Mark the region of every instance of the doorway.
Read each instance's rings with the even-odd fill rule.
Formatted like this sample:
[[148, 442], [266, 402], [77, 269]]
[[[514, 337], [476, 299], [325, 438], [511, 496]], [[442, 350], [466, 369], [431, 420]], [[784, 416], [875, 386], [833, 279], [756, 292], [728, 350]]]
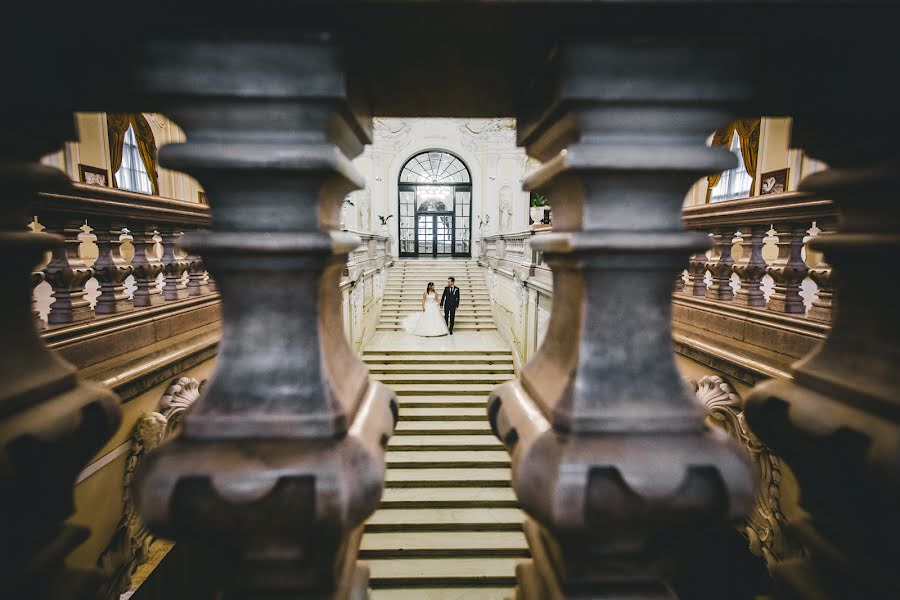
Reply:
[[417, 154], [406, 163], [401, 171], [399, 185], [399, 224], [400, 256], [471, 257], [472, 191], [471, 177], [467, 166], [456, 156], [446, 151], [436, 150]]

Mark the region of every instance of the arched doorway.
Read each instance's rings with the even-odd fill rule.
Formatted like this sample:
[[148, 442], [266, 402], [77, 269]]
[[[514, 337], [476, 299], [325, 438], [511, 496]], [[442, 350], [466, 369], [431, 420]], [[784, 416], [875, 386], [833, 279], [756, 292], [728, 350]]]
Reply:
[[459, 157], [442, 150], [432, 150], [415, 155], [404, 164], [399, 177], [399, 256], [471, 257], [472, 195], [472, 184], [469, 169]]

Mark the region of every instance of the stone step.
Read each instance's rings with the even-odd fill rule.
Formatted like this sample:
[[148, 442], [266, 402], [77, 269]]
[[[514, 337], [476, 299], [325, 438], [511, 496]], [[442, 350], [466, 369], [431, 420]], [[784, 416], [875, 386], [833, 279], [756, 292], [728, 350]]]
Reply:
[[437, 364], [371, 363], [367, 363], [370, 373], [376, 374], [393, 374], [404, 375], [425, 374], [444, 375], [457, 373], [476, 374], [510, 374], [514, 372], [512, 364], [503, 365], [485, 364]]
[[366, 357], [375, 355], [390, 356], [418, 357], [441, 361], [448, 357], [457, 358], [474, 357], [479, 358], [485, 356], [500, 357], [506, 359], [512, 359], [510, 350], [499, 345], [496, 345], [492, 348], [481, 347], [477, 349], [459, 348], [443, 348], [438, 352], [432, 349], [405, 349], [373, 347], [367, 348], [362, 356]]
[[452, 434], [446, 435], [439, 433], [419, 435], [412, 434], [395, 436], [390, 439], [387, 447], [389, 452], [395, 450], [399, 451], [460, 450], [504, 450], [504, 446], [500, 442], [492, 433], [486, 433], [463, 435]]
[[[476, 558], [454, 558], [450, 559], [430, 558], [418, 558], [400, 559], [396, 558], [372, 559], [367, 561], [370, 571], [370, 586], [374, 589], [389, 587], [425, 587], [454, 588], [470, 586], [504, 586], [511, 587], [515, 585], [515, 566], [519, 559], [511, 557], [480, 557]], [[424, 598], [420, 594], [417, 598]]]
[[[441, 386], [457, 386], [467, 384], [477, 384], [486, 383], [497, 384], [514, 379], [514, 375], [509, 373], [479, 373], [457, 372], [455, 373], [373, 373], [371, 377], [386, 384], [406, 384], [411, 385], [419, 383], [426, 384], [436, 384]], [[439, 391], [444, 391], [443, 387]]]
[[441, 588], [418, 587], [412, 588], [388, 588], [371, 590], [370, 600], [512, 600], [515, 596], [515, 589], [511, 587], [463, 587]]
[[394, 557], [398, 558], [425, 557], [479, 557], [501, 556], [526, 558], [530, 555], [524, 535], [521, 531], [451, 531], [371, 532], [367, 531], [362, 540], [359, 555], [361, 559]]
[[494, 389], [496, 385], [488, 383], [450, 384], [420, 383], [411, 383], [407, 384], [398, 383], [389, 385], [398, 395], [415, 395], [438, 394], [450, 396], [461, 395], [471, 395], [482, 394], [487, 397]]
[[509, 468], [413, 468], [411, 469], [390, 469], [386, 471], [385, 487], [478, 487], [482, 486], [491, 487], [504, 487], [510, 485], [511, 472]]
[[387, 509], [379, 509], [366, 523], [364, 532], [394, 532], [401, 531], [410, 532], [414, 531], [427, 532], [458, 531], [480, 532], [487, 531], [521, 531], [524, 514], [519, 508], [478, 508], [432, 508], [410, 509], [405, 508]]
[[363, 361], [369, 364], [405, 363], [428, 364], [444, 364], [449, 359], [456, 363], [504, 365], [513, 363], [512, 357], [507, 350], [499, 350], [492, 354], [487, 351], [471, 351], [467, 353], [461, 353], [451, 354], [447, 351], [436, 352], [432, 351], [417, 353], [399, 350], [387, 353], [368, 351], [363, 354]]
[[428, 435], [432, 434], [439, 435], [478, 435], [482, 434], [493, 433], [487, 420], [475, 421], [400, 421], [395, 430], [395, 435]]
[[480, 397], [474, 400], [469, 400], [455, 401], [455, 397], [450, 399], [440, 396], [432, 397], [431, 401], [425, 400], [409, 400], [409, 397], [403, 396], [402, 401], [398, 402], [401, 409], [418, 408], [468, 408], [477, 409], [484, 412], [487, 404], [487, 397]]
[[467, 487], [445, 488], [422, 487], [388, 488], [383, 491], [381, 508], [399, 508], [484, 507], [518, 508], [518, 504], [514, 492], [510, 486], [505, 487]]
[[507, 452], [498, 450], [480, 451], [470, 450], [416, 451], [396, 451], [391, 449], [386, 454], [385, 459], [389, 468], [404, 468], [435, 467], [464, 468], [468, 467], [477, 468], [483, 467], [500, 468], [506, 468], [510, 466], [510, 458]]
[[436, 407], [432, 406], [428, 407], [410, 407], [400, 403], [402, 409], [401, 420], [444, 420], [448, 417], [465, 417], [466, 420], [476, 420], [480, 418], [487, 418], [486, 402], [481, 407], [464, 407], [448, 406]]

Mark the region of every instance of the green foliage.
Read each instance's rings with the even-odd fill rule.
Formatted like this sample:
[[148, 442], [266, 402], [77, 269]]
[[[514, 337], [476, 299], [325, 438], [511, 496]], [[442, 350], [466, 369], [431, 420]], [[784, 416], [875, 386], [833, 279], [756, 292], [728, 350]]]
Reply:
[[532, 192], [530, 202], [530, 206], [535, 207], [544, 207], [548, 205], [549, 201], [545, 196], [541, 194], [536, 192]]

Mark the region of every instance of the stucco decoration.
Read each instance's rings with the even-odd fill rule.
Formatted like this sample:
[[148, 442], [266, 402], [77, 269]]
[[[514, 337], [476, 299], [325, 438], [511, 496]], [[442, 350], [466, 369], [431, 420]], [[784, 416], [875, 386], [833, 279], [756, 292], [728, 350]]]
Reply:
[[745, 530], [751, 551], [765, 560], [769, 569], [779, 562], [802, 554], [802, 549], [785, 532], [786, 519], [781, 509], [783, 464], [781, 459], [770, 451], [749, 429], [744, 417], [742, 400], [721, 376], [709, 375], [696, 380], [686, 379], [686, 383], [694, 390], [698, 399], [707, 408], [707, 419], [709, 423], [723, 429], [749, 453], [757, 479], [758, 489], [753, 508], [747, 519]]
[[105, 578], [105, 582], [98, 590], [96, 596], [97, 600], [115, 600], [130, 589], [133, 575], [138, 567], [145, 562], [149, 554], [149, 547], [155, 539], [139, 517], [131, 498], [131, 487], [135, 469], [147, 453], [178, 433], [184, 412], [199, 398], [203, 383], [191, 377], [180, 377], [171, 384], [160, 399], [156, 411], [147, 413], [138, 419], [132, 432], [123, 481], [124, 498], [122, 515], [112, 540], [98, 560], [98, 569]]
[[498, 215], [499, 229], [501, 233], [509, 232], [513, 214], [512, 205], [512, 194], [510, 186], [502, 186], [499, 192]]

